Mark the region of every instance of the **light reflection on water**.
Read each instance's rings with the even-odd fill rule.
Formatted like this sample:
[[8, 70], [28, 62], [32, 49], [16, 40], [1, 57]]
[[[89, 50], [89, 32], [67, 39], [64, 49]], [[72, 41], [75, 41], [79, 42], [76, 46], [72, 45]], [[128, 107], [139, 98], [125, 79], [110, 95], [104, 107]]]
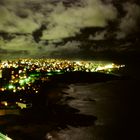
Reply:
[[[93, 140], [95, 139], [95, 136], [93, 135], [91, 135], [94, 131], [94, 128], [92, 127], [85, 127], [77, 128], [69, 126], [67, 129], [63, 130], [62, 130], [58, 133], [55, 131], [50, 132], [46, 134], [46, 139], [47, 139], [49, 140], [49, 138], [51, 138], [50, 140]], [[91, 134], [89, 134], [90, 132]]]
[[[128, 137], [130, 136], [126, 136], [126, 131], [127, 133], [130, 124], [131, 114], [130, 105], [133, 106], [130, 99], [132, 95], [132, 89], [136, 86], [133, 82], [132, 80], [116, 81], [111, 81], [102, 83], [88, 84], [73, 84], [69, 85], [69, 89], [68, 89], [64, 91], [68, 93], [69, 94], [65, 96], [70, 96], [74, 97], [74, 99], [69, 101], [68, 104], [73, 107], [79, 109], [81, 114], [93, 115], [97, 117], [97, 119], [94, 126], [84, 127], [77, 127], [77, 128], [69, 126], [67, 129], [62, 130], [59, 132], [54, 132], [57, 133], [57, 134], [58, 140], [90, 140], [109, 140], [123, 139], [123, 136]], [[53, 140], [57, 139], [52, 133], [52, 140]], [[51, 136], [51, 131], [50, 134]]]

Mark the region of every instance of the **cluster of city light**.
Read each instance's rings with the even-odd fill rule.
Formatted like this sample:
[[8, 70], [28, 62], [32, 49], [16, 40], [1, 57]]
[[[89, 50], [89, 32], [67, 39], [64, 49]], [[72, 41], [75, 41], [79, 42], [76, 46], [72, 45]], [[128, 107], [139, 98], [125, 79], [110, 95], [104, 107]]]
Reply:
[[[61, 74], [65, 72], [81, 71], [90, 72], [100, 72], [109, 73], [113, 71], [115, 69], [119, 69], [120, 67], [124, 67], [124, 65], [117, 65], [113, 63], [109, 63], [94, 61], [72, 61], [68, 60], [52, 59], [20, 59], [16, 60], [6, 60], [1, 62], [0, 65], [0, 79], [2, 79], [2, 73], [3, 69], [10, 69], [11, 71], [11, 77], [7, 86], [1, 87], [0, 86], [0, 91], [8, 90], [12, 90], [14, 92], [21, 90], [31, 89], [35, 91], [36, 94], [38, 91], [36, 88], [32, 87], [31, 86], [37, 78], [37, 77], [41, 77], [40, 74], [41, 72], [46, 73], [46, 77], [51, 76], [54, 74]], [[33, 75], [32, 73], [33, 71]]]
[[[24, 70], [26, 73], [26, 69], [31, 70], [29, 71], [35, 70], [39, 72], [43, 70], [44, 71], [49, 72], [54, 71], [52, 72], [69, 71], [90, 71], [88, 72], [97, 71], [111, 69], [117, 68], [124, 67], [124, 65], [118, 65], [111, 63], [104, 63], [96, 61], [72, 61], [68, 60], [54, 59], [18, 59], [20, 60], [3, 61], [2, 62], [0, 65], [0, 69], [3, 68], [10, 68], [12, 67], [17, 68], [21, 66], [22, 68], [24, 65]], [[19, 72], [20, 74], [20, 71]]]

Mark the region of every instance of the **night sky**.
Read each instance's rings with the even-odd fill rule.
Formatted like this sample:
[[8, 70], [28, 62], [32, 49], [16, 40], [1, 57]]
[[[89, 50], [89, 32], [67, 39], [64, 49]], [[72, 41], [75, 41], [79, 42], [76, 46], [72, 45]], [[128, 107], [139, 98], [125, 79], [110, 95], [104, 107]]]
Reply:
[[100, 53], [106, 54], [108, 52], [126, 53], [133, 52], [140, 52], [140, 40], [138, 37], [140, 34], [140, 4], [138, 0], [0, 0], [0, 59], [5, 58], [32, 57], [56, 57], [91, 56]]

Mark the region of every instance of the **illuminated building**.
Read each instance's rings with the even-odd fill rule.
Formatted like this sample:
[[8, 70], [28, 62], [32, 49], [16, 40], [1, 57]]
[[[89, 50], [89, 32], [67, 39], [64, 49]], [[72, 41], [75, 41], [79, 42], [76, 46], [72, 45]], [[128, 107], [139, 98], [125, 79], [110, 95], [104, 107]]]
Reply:
[[0, 80], [2, 77], [2, 70], [0, 70]]
[[30, 103], [17, 102], [16, 103], [21, 109], [28, 108], [32, 107], [32, 104]]
[[2, 88], [2, 70], [0, 70], [0, 88]]
[[2, 82], [2, 85], [4, 85], [8, 84], [11, 79], [12, 69], [10, 68], [3, 68], [2, 71], [2, 80], [1, 78]]

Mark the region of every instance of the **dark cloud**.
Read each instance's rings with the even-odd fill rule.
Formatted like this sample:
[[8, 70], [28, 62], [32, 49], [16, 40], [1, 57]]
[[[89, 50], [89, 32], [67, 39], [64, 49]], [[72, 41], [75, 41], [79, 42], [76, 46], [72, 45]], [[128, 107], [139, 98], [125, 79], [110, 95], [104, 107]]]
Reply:
[[[124, 39], [129, 36], [135, 38], [135, 33], [139, 34], [138, 28], [139, 30], [140, 9], [139, 2], [135, 0], [82, 0], [21, 0], [23, 1], [15, 0], [0, 0], [0, 56], [3, 53], [8, 54], [5, 56], [11, 55], [19, 57], [18, 53], [24, 56], [39, 56], [43, 55], [48, 56], [60, 56], [66, 54], [70, 56], [73, 54], [77, 53], [83, 56], [83, 49], [87, 53], [88, 51], [101, 52], [99, 51], [109, 50], [110, 45], [111, 47], [109, 40]], [[114, 47], [110, 48], [118, 51], [121, 47], [116, 46], [122, 46], [118, 44]], [[132, 45], [122, 45], [123, 47], [128, 48]], [[106, 42], [105, 44], [104, 39]]]
[[10, 40], [14, 38], [15, 36], [12, 34], [7, 33], [3, 32], [0, 32], [0, 37], [1, 37], [6, 40]]
[[130, 34], [132, 34], [136, 32], [140, 29], [140, 6], [136, 4], [128, 3], [124, 3], [123, 6], [125, 12], [126, 12], [125, 16], [121, 18], [119, 26], [119, 30], [117, 34], [117, 38], [123, 38]]
[[40, 41], [42, 40], [40, 39], [43, 33], [43, 29], [44, 31], [46, 29], [46, 25], [41, 25], [41, 27], [33, 32], [32, 34], [34, 38], [34, 40], [38, 43]]

